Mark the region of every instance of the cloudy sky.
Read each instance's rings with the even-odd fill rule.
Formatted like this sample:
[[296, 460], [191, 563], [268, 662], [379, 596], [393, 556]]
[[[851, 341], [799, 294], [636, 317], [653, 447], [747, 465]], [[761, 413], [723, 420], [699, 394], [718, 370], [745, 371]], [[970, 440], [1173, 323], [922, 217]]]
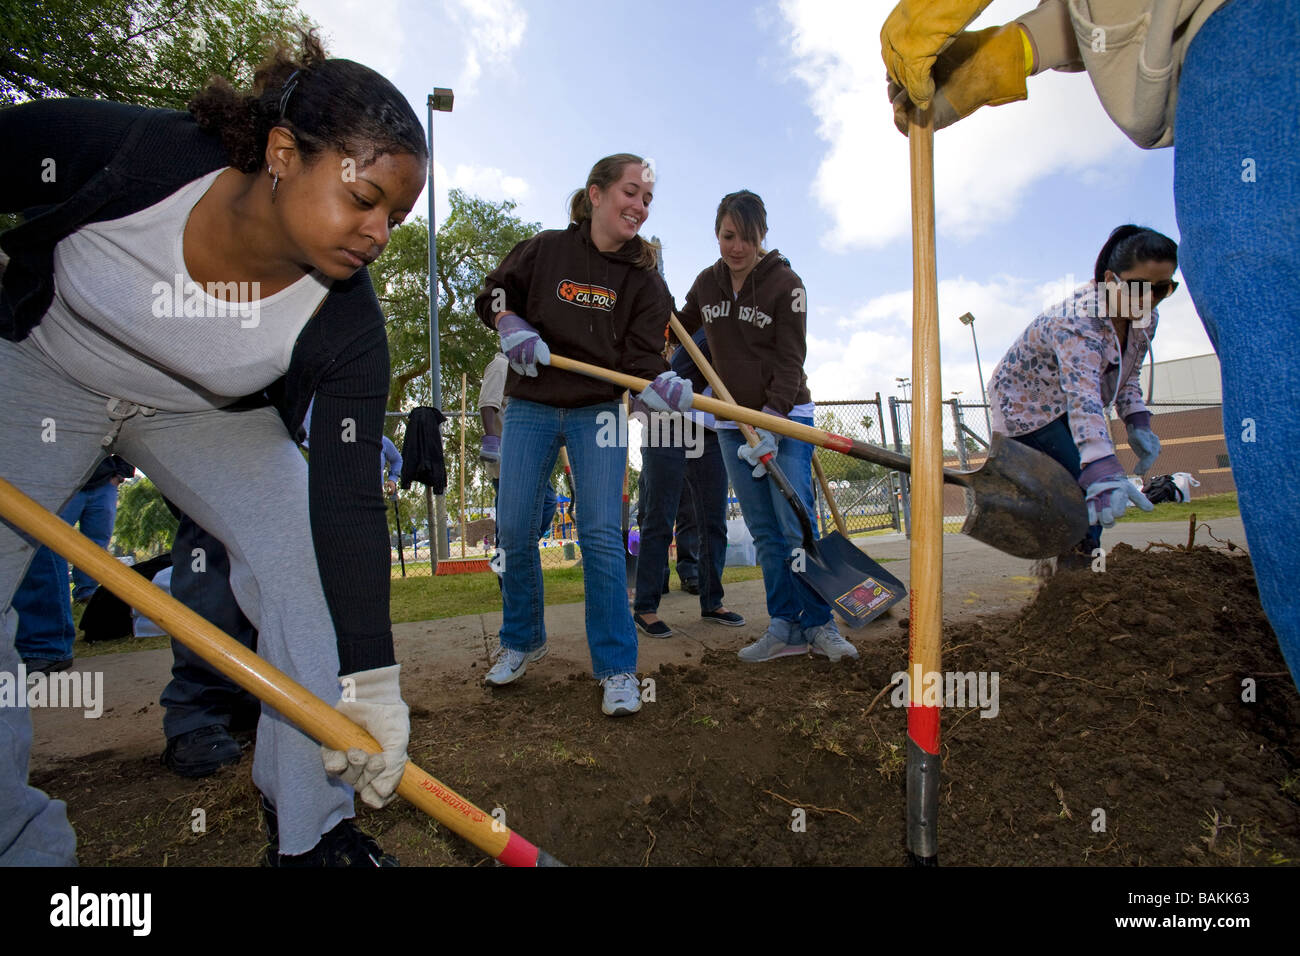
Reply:
[[[435, 86], [455, 89], [455, 110], [434, 120], [437, 216], [447, 211], [446, 189], [455, 186], [492, 199], [516, 199], [521, 215], [553, 229], [566, 224], [566, 200], [599, 157], [624, 150], [654, 159], [658, 189], [643, 232], [663, 240], [668, 282], [680, 305], [695, 276], [719, 256], [712, 228], [717, 201], [726, 193], [748, 187], [765, 198], [769, 220], [768, 248], [779, 248], [804, 280], [809, 294], [808, 373], [815, 400], [849, 399], [899, 392], [895, 378], [910, 375], [911, 258], [906, 140], [893, 128], [877, 34], [893, 0], [766, 0], [756, 3], [683, 0], [300, 0], [301, 8], [322, 25], [332, 53], [366, 63], [391, 78], [423, 115], [426, 98]], [[1172, 198], [1173, 150], [1140, 151], [1111, 124], [1082, 73], [1031, 77], [1029, 100], [979, 112], [936, 136], [935, 162], [943, 393], [978, 401], [979, 385], [971, 333], [956, 317], [973, 312], [985, 377], [1031, 318], [1085, 279], [1110, 228], [1127, 221], [1145, 224], [1178, 238]], [[1161, 307], [1157, 361], [1213, 351], [1184, 288]], [[999, 24], [1034, 6], [1033, 0], [995, 0], [974, 26]]]

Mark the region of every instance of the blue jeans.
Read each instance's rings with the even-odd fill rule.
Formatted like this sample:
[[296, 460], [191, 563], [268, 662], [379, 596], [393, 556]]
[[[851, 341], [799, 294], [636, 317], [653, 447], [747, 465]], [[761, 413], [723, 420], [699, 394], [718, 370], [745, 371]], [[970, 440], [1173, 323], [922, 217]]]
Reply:
[[611, 431], [617, 438], [618, 401], [570, 409], [559, 408], [515, 398], [508, 403], [504, 418], [498, 516], [498, 545], [503, 557], [503, 623], [499, 639], [504, 648], [531, 652], [546, 643], [543, 584], [538, 543], [541, 513], [560, 446], [566, 445], [572, 466], [578, 508], [577, 521], [584, 578], [587, 638], [596, 679], [637, 670], [637, 638], [626, 596], [625, 549], [621, 532], [622, 489], [627, 458], [626, 445], [610, 438]]
[[25, 662], [36, 659], [63, 660], [72, 658], [75, 632], [71, 608], [67, 563], [59, 554], [42, 545], [36, 551], [27, 572], [13, 598], [12, 605], [19, 617], [15, 645], [18, 654]]
[[[694, 581], [698, 583], [700, 575], [699, 562], [700, 537], [696, 506], [690, 480], [683, 483], [676, 513], [675, 538], [677, 550], [676, 571], [681, 584]], [[716, 435], [708, 431], [707, 443], [717, 452]], [[725, 469], [722, 468], [720, 458], [715, 461], [723, 478], [725, 495]], [[688, 466], [699, 459], [687, 459]]]
[[[791, 630], [789, 643], [807, 643], [798, 630], [822, 626], [831, 620], [831, 606], [791, 571], [789, 566], [792, 549], [802, 546], [802, 532], [792, 508], [773, 481], [764, 476], [758, 479], [752, 478], [752, 467], [737, 454], [744, 441], [739, 429], [718, 429], [721, 454], [747, 528], [753, 537], [764, 580], [768, 615], [774, 621], [784, 621], [799, 625]], [[813, 514], [811, 459], [813, 448], [807, 443], [786, 437], [780, 439], [776, 462], [786, 476], [809, 515]], [[812, 417], [793, 416], [791, 421], [812, 426]]]
[[721, 578], [726, 556], [726, 527], [725, 516], [727, 480], [718, 440], [711, 430], [705, 429], [703, 439], [703, 452], [698, 458], [688, 458], [683, 447], [643, 447], [640, 497], [641, 511], [640, 524], [641, 538], [634, 609], [638, 613], [656, 612], [667, 577], [667, 553], [676, 523], [680, 548], [683, 519], [705, 531], [698, 538], [698, 559], [701, 612], [713, 611], [722, 605], [724, 594]]
[[[89, 538], [102, 548], [107, 548], [114, 529], [119, 487], [111, 480], [103, 483], [90, 490], [82, 489], [76, 493], [60, 515], [69, 523], [79, 527], [82, 534]], [[97, 582], [82, 570], [73, 566], [73, 600], [88, 599], [98, 586]]]
[[[68, 580], [68, 566], [64, 557], [42, 545], [34, 555], [27, 573], [13, 599], [13, 606], [19, 617], [15, 645], [21, 659], [65, 660], [72, 658], [76, 632], [72, 616]], [[60, 517], [75, 528], [80, 523], [80, 532], [101, 547], [107, 547], [113, 531], [117, 501], [117, 485], [109, 481], [89, 490], [78, 490], [60, 512]], [[87, 600], [99, 584], [78, 568], [73, 568], [74, 598]]]
[[1181, 237], [1180, 264], [1189, 291], [1221, 362], [1224, 431], [1262, 605], [1277, 636], [1292, 677], [1300, 687], [1300, 599], [1293, 582], [1300, 528], [1300, 498], [1287, 489], [1300, 464], [1300, 313], [1295, 293], [1300, 284], [1300, 135], [1295, 118], [1295, 104], [1300, 101], [1300, 8], [1291, 0], [1237, 0], [1216, 11], [1193, 40], [1181, 72], [1175, 131], [1175, 208]]
[[[1069, 426], [1068, 415], [1063, 415], [1052, 422], [1026, 435], [1018, 436], [1015, 440], [1052, 458], [1064, 467], [1077, 480], [1082, 472], [1081, 457]], [[1099, 547], [1102, 530], [1101, 524], [1089, 527], [1086, 537], [1076, 546], [1076, 551], [1084, 551], [1090, 555]]]

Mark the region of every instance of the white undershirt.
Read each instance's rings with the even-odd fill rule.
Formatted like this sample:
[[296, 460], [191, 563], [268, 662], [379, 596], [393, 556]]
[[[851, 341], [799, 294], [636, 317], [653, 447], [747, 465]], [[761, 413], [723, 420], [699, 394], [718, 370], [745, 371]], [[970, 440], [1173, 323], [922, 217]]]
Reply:
[[330, 290], [330, 279], [315, 271], [265, 299], [250, 284], [225, 303], [191, 280], [183, 258], [184, 229], [192, 210], [223, 170], [216, 170], [184, 186], [155, 205], [125, 217], [84, 226], [56, 244], [54, 256], [55, 295], [45, 315], [30, 337], [71, 378], [100, 394], [167, 411], [194, 411], [224, 406], [241, 397], [257, 393], [285, 374], [298, 335]]

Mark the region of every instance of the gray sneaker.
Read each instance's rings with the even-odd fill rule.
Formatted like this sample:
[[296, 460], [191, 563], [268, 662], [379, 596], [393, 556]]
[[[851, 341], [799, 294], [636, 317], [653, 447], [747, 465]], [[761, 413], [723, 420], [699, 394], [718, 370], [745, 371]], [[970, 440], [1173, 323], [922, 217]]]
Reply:
[[781, 657], [807, 654], [808, 647], [807, 643], [790, 643], [788, 639], [798, 626], [786, 620], [773, 619], [761, 639], [738, 651], [738, 657], [745, 662], [764, 662]]
[[620, 716], [633, 714], [640, 710], [641, 706], [640, 686], [634, 673], [623, 673], [604, 678], [600, 682], [603, 689], [602, 712], [609, 716]]
[[545, 644], [530, 652], [519, 651], [499, 646], [496, 662], [484, 677], [485, 684], [498, 687], [507, 685], [526, 674], [527, 665], [545, 657], [549, 650], [549, 644]]
[[804, 630], [804, 635], [808, 642], [812, 653], [826, 657], [832, 662], [836, 662], [845, 657], [859, 659], [859, 651], [841, 635], [833, 620], [824, 625]]

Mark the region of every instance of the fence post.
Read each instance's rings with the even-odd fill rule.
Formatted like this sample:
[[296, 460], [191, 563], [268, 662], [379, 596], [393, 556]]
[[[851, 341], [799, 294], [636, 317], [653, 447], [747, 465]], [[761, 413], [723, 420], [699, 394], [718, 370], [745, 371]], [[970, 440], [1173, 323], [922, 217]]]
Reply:
[[[911, 534], [910, 517], [910, 494], [909, 475], [899, 472], [899, 493], [902, 507], [904, 531], [905, 535], [910, 538]], [[901, 454], [903, 450], [900, 435], [900, 430], [898, 412], [898, 401], [896, 396], [889, 396], [890, 417], [893, 430], [895, 451]]]
[[[963, 420], [959, 400], [953, 397], [951, 404], [954, 427], [954, 432], [960, 466], [961, 471], [968, 470], [968, 458], [965, 446], [965, 435], [963, 429]], [[969, 488], [963, 488], [965, 510], [968, 515], [974, 505], [973, 494]]]

